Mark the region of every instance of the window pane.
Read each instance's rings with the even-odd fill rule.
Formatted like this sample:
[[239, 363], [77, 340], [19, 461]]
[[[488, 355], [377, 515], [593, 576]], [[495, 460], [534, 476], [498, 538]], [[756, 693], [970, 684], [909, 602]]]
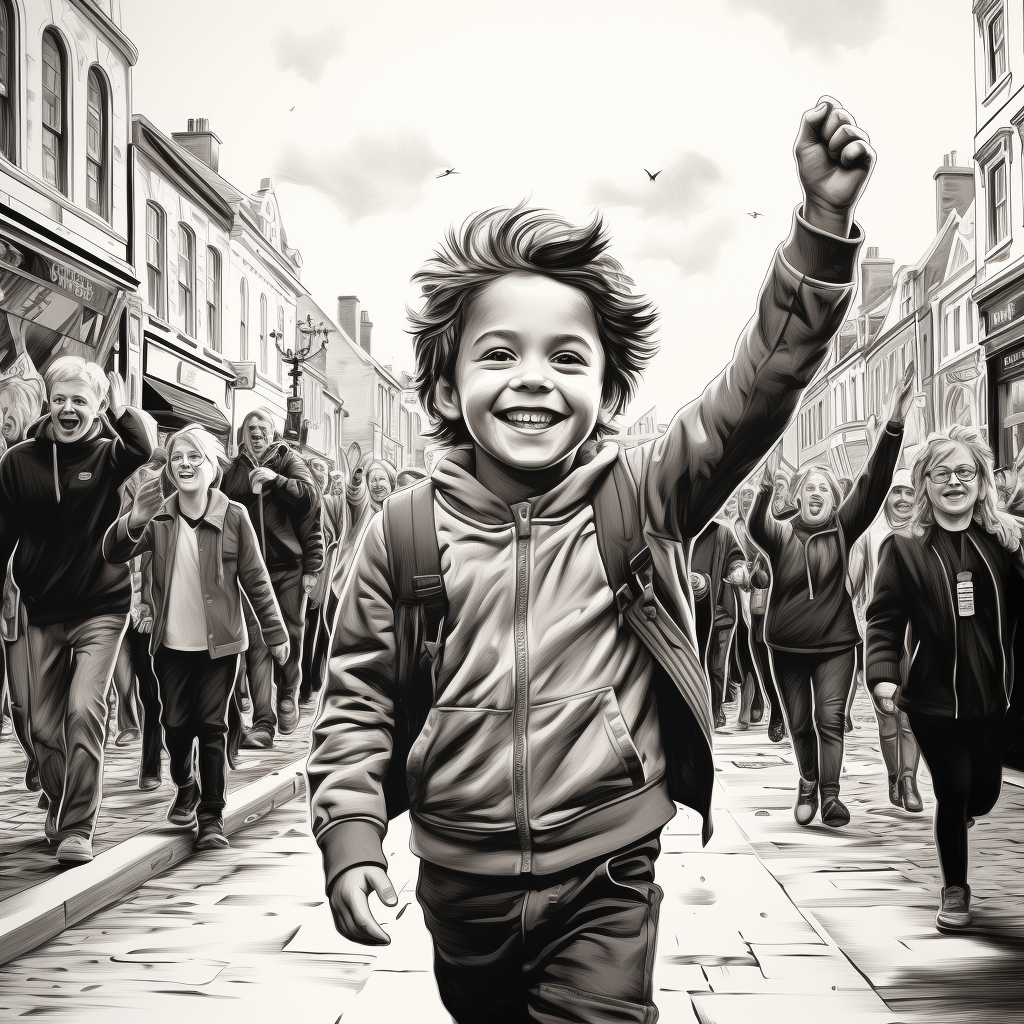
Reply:
[[10, 72], [9, 27], [8, 14], [5, 3], [0, 2], [0, 95], [8, 97], [11, 79]]
[[59, 138], [49, 128], [44, 128], [42, 137], [43, 147], [43, 179], [55, 187], [60, 188], [59, 167]]
[[86, 140], [87, 144], [87, 155], [98, 162], [102, 162], [103, 136], [103, 95], [96, 71], [90, 71], [88, 82], [87, 126]]
[[43, 36], [43, 121], [46, 126], [58, 132], [62, 132], [62, 61], [56, 46], [49, 36]]

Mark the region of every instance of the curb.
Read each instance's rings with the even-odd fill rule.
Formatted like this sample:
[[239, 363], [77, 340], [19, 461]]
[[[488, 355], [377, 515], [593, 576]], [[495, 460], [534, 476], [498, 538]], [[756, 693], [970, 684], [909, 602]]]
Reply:
[[[89, 863], [68, 869], [63, 873], [0, 902], [0, 966], [20, 957], [103, 909], [122, 900], [130, 893], [153, 877], [163, 873], [192, 855], [194, 838], [192, 831], [152, 826], [147, 830], [106, 850]], [[225, 832], [231, 836], [304, 792], [303, 758], [285, 766], [229, 795], [225, 812]]]

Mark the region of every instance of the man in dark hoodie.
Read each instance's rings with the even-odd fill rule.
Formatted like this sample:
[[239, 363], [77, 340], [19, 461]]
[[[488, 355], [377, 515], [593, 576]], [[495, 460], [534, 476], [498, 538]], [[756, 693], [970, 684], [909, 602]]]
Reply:
[[260, 637], [259, 626], [250, 608], [246, 605], [247, 629], [252, 642], [246, 654], [253, 709], [253, 726], [244, 742], [246, 746], [271, 747], [275, 728], [287, 735], [297, 728], [306, 604], [324, 564], [324, 544], [319, 512], [319, 492], [307, 464], [276, 434], [272, 412], [263, 408], [246, 414], [240, 430], [240, 452], [224, 475], [220, 488], [228, 497], [246, 506], [289, 634], [290, 652], [286, 664], [277, 667], [277, 713], [275, 717], [273, 695], [274, 663]]
[[119, 486], [150, 458], [156, 437], [153, 423], [144, 413], [126, 407], [124, 382], [116, 372], [105, 377], [99, 365], [69, 355], [54, 360], [45, 375], [50, 414], [30, 428], [28, 439], [11, 448], [0, 463], [0, 564], [7, 566], [13, 552], [12, 578], [20, 590], [27, 617], [26, 637], [32, 670], [29, 721], [41, 786], [48, 805], [45, 832], [50, 842], [58, 842], [57, 858], [62, 864], [92, 860], [92, 839], [101, 798], [104, 728], [107, 715], [106, 696], [131, 605], [132, 592], [128, 566], [107, 564], [100, 550], [104, 531], [116, 519], [120, 505]]

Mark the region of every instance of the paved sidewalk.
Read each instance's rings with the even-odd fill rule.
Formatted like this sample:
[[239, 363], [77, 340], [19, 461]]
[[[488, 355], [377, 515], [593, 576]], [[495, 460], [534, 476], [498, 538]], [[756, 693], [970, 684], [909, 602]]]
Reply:
[[[5, 736], [0, 744], [0, 849], [0, 901], [63, 872], [54, 857], [54, 850], [43, 836], [44, 811], [38, 808], [39, 793], [29, 793], [23, 785], [27, 759], [14, 736]], [[142, 793], [137, 786], [141, 744], [138, 740], [123, 749], [113, 745], [116, 725], [112, 714], [108, 741], [105, 751], [103, 800], [94, 838], [94, 853], [98, 854], [139, 833], [151, 825], [162, 823], [175, 791], [167, 772], [165, 754], [162, 786], [156, 790]], [[240, 750], [239, 769], [228, 774], [228, 793], [233, 792], [303, 756], [308, 749], [312, 712], [305, 710], [296, 732], [287, 737], [277, 737], [273, 748], [266, 750]]]

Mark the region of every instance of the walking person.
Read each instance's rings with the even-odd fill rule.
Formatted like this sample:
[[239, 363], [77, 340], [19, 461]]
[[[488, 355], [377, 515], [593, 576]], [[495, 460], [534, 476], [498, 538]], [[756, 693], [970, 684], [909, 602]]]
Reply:
[[[240, 452], [225, 472], [220, 488], [226, 496], [247, 508], [290, 637], [289, 658], [284, 665], [275, 666], [261, 639], [255, 609], [247, 608], [247, 624], [254, 638], [246, 657], [249, 686], [253, 707], [253, 724], [242, 746], [264, 748], [272, 746], [276, 730], [285, 735], [292, 733], [298, 725], [303, 643], [307, 601], [323, 568], [324, 552], [317, 486], [305, 462], [277, 435], [270, 410], [256, 410], [246, 415], [240, 428]], [[274, 679], [277, 688], [275, 713]]]
[[[108, 561], [119, 564], [147, 553], [152, 556], [152, 628], [149, 647], [159, 688], [162, 724], [176, 795], [166, 817], [173, 824], [190, 828], [198, 822], [197, 850], [228, 847], [223, 818], [226, 797], [228, 706], [234, 687], [238, 656], [248, 645], [240, 597], [243, 591], [256, 613], [264, 639], [277, 663], [284, 664], [288, 657], [289, 638], [246, 510], [219, 491], [224, 453], [219, 441], [203, 427], [191, 424], [170, 437], [162, 482], [173, 491], [165, 502], [159, 479], [141, 485], [131, 509], [107, 529], [102, 550]], [[198, 780], [194, 774], [195, 745], [198, 749]]]
[[[974, 429], [957, 424], [942, 435], [932, 435], [918, 453], [913, 464], [914, 509], [908, 534], [893, 533], [882, 543], [868, 618], [868, 682], [874, 701], [890, 714], [894, 706], [906, 713], [930, 773], [935, 796], [934, 831], [943, 880], [936, 926], [944, 932], [969, 926], [971, 890], [968, 880], [968, 828], [996, 805], [1001, 786], [1006, 719], [1013, 685], [1013, 646], [1024, 607], [1024, 573], [1020, 521], [997, 506], [991, 451]], [[910, 664], [904, 680], [899, 666], [908, 651]]]
[[57, 861], [72, 863], [92, 860], [92, 840], [102, 795], [103, 742], [107, 717], [107, 692], [132, 603], [128, 567], [106, 564], [101, 549], [104, 530], [116, 519], [120, 504], [119, 487], [152, 455], [155, 426], [146, 414], [127, 407], [123, 379], [75, 356], [55, 358], [45, 373], [50, 413], [31, 428], [29, 438], [8, 451], [0, 463], [0, 565], [7, 565], [13, 553], [12, 575], [24, 601], [26, 656], [29, 671], [28, 720], [47, 809], [44, 834], [57, 845]]
[[780, 522], [769, 512], [773, 486], [767, 471], [754, 503], [748, 524], [751, 537], [766, 554], [774, 572], [773, 586], [766, 617], [765, 634], [799, 771], [794, 817], [801, 826], [811, 824], [820, 806], [822, 823], [837, 828], [848, 823], [851, 815], [839, 795], [844, 746], [845, 709], [855, 670], [855, 650], [860, 638], [848, 584], [848, 550], [876, 516], [885, 498], [902, 445], [904, 420], [913, 398], [912, 364], [889, 401], [885, 427], [880, 433], [867, 464], [845, 502], [837, 478], [825, 467], [810, 467], [797, 474], [791, 489], [798, 513], [789, 522]]
[[[895, 473], [882, 512], [852, 548], [850, 555], [850, 578], [853, 589], [855, 609], [862, 634], [866, 638], [866, 618], [877, 570], [879, 551], [884, 540], [893, 533], [908, 535], [913, 510], [914, 492], [911, 471], [899, 468]], [[891, 804], [916, 814], [923, 810], [923, 803], [917, 784], [917, 771], [920, 758], [920, 751], [906, 713], [895, 707], [890, 711], [873, 702], [878, 727], [880, 746], [888, 777], [888, 796]], [[866, 640], [857, 648], [861, 652], [860, 665], [866, 665]], [[905, 663], [901, 667], [901, 680], [905, 678]]]

